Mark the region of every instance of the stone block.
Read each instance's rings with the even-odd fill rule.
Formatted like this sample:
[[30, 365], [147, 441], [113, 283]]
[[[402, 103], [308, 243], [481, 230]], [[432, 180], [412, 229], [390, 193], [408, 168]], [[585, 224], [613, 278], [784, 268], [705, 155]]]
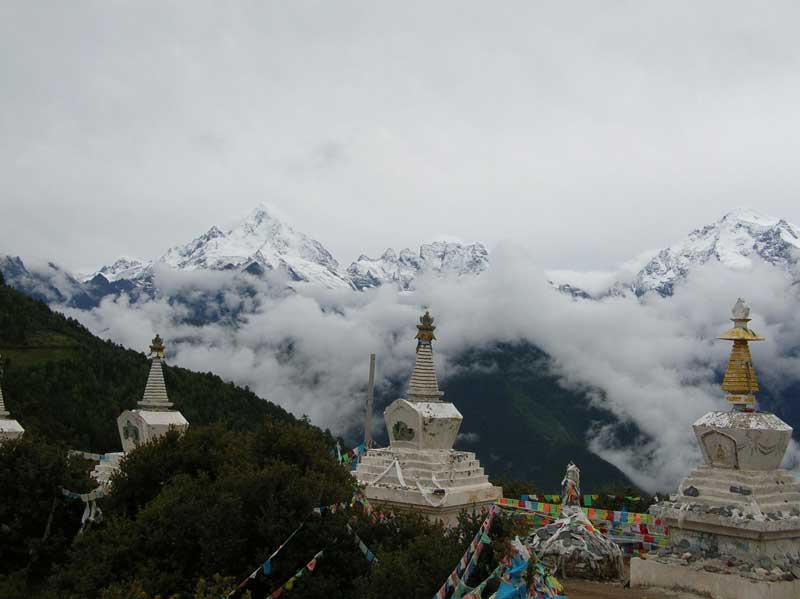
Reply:
[[190, 425], [179, 411], [153, 411], [136, 409], [124, 411], [117, 419], [118, 430], [124, 452], [128, 452], [145, 443], [164, 435], [173, 427], [183, 432]]
[[384, 410], [384, 417], [388, 430], [391, 446], [396, 447], [420, 449], [451, 449], [456, 439], [463, 417], [454, 405], [448, 402], [413, 402], [403, 399], [397, 399]]
[[779, 468], [791, 438], [792, 428], [773, 414], [765, 412], [710, 412], [696, 421], [693, 427], [706, 464], [718, 468], [749, 470], [774, 470]]
[[800, 595], [800, 580], [758, 581], [728, 573], [720, 573], [695, 569], [690, 566], [663, 563], [652, 559], [632, 558], [630, 566], [630, 587], [656, 587], [674, 590], [683, 590], [701, 594], [716, 599], [797, 599]]
[[0, 419], [0, 443], [18, 438], [24, 433], [24, 429], [17, 420], [9, 419]]

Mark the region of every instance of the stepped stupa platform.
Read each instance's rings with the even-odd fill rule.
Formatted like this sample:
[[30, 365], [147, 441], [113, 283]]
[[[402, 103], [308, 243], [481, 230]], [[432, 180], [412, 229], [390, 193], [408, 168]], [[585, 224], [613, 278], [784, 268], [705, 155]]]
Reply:
[[370, 502], [386, 510], [419, 512], [449, 525], [455, 524], [460, 510], [476, 511], [493, 503], [502, 496], [502, 489], [491, 484], [474, 453], [457, 451], [452, 448], [457, 436], [463, 417], [453, 404], [442, 400], [443, 393], [439, 390], [433, 362], [431, 342], [435, 339], [433, 319], [427, 311], [418, 324], [416, 360], [409, 385], [406, 399], [397, 399], [383, 412], [391, 442], [388, 448], [367, 450], [356, 469], [356, 476]]
[[[0, 386], [0, 443], [18, 438], [24, 434], [24, 429], [17, 420], [11, 418], [10, 412], [6, 409], [1, 384]], [[0, 384], [2, 381], [2, 359], [0, 359]]]

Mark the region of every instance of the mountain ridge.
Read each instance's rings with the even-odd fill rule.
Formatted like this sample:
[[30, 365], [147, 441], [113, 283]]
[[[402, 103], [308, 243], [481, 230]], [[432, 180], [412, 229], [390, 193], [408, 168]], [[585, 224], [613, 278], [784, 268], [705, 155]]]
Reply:
[[652, 292], [665, 297], [672, 295], [675, 289], [690, 273], [693, 269], [715, 260], [727, 268], [739, 269], [752, 267], [753, 260], [762, 260], [777, 268], [790, 272], [800, 269], [800, 227], [781, 218], [765, 216], [751, 209], [743, 208], [730, 211], [715, 222], [693, 230], [680, 240], [657, 252], [635, 272], [626, 276], [619, 273], [613, 273], [611, 284], [599, 291], [589, 291], [574, 281], [567, 280], [551, 281], [554, 286], [577, 299], [602, 299], [607, 297], [631, 294], [640, 298]]
[[480, 243], [468, 244], [437, 241], [421, 245], [417, 254], [406, 247], [398, 256], [391, 247], [376, 259], [362, 255], [345, 270], [320, 242], [297, 230], [275, 214], [273, 209], [261, 203], [244, 219], [226, 231], [213, 224], [206, 232], [185, 244], [172, 246], [154, 260], [146, 261], [124, 256], [83, 277], [82, 282], [87, 283], [102, 275], [110, 284], [124, 279], [140, 287], [152, 281], [154, 268], [159, 264], [182, 271], [205, 270], [236, 270], [258, 275], [271, 271], [283, 271], [290, 281], [316, 283], [332, 289], [349, 288], [361, 290], [391, 283], [396, 284], [402, 290], [413, 289], [415, 278], [426, 271], [442, 275], [478, 274], [488, 267], [488, 250]]
[[[287, 285], [310, 283], [333, 289], [362, 291], [390, 284], [402, 292], [412, 292], [420, 275], [455, 277], [480, 275], [490, 267], [490, 255], [484, 244], [441, 241], [421, 244], [419, 250], [387, 248], [377, 259], [363, 253], [345, 269], [320, 242], [282, 221], [266, 205], [259, 205], [245, 218], [226, 231], [215, 225], [186, 244], [171, 246], [157, 258], [149, 261], [124, 256], [83, 277], [75, 276], [53, 262], [29, 269], [19, 256], [0, 256], [0, 270], [12, 285], [51, 304], [86, 309], [94, 308], [105, 296], [130, 295], [157, 295], [155, 269], [164, 268], [179, 271], [227, 271], [262, 277], [271, 272], [284, 273]], [[746, 268], [756, 260], [762, 260], [785, 271], [800, 271], [800, 228], [784, 219], [764, 216], [751, 209], [739, 209], [727, 213], [714, 222], [689, 232], [684, 238], [654, 254], [636, 271], [610, 273], [607, 286], [593, 289], [583, 287], [578, 279], [552, 272], [551, 285], [560, 292], [579, 300], [594, 300], [623, 295], [642, 297], [651, 293], [669, 297], [694, 268], [715, 260], [729, 268]]]

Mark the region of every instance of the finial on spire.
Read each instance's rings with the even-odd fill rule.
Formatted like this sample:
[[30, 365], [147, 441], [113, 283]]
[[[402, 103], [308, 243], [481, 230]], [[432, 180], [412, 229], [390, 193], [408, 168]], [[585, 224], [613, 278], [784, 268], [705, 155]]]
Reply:
[[430, 314], [428, 310], [426, 310], [425, 314], [420, 317], [420, 324], [417, 325], [418, 332], [415, 338], [421, 343], [429, 343], [433, 340], [437, 340], [433, 331], [437, 328], [433, 325], [434, 319]]
[[158, 359], [163, 359], [165, 355], [165, 347], [162, 339], [159, 334], [156, 334], [150, 345], [150, 356], [160, 358]]
[[744, 299], [738, 298], [735, 304], [732, 309], [732, 316], [731, 320], [735, 323], [742, 321], [746, 322], [750, 320], [749, 316], [750, 310], [749, 306], [747, 306]]
[[757, 378], [748, 345], [748, 341], [760, 341], [765, 339], [748, 328], [750, 309], [743, 298], [738, 298], [731, 312], [734, 327], [724, 332], [718, 339], [733, 340], [733, 345], [721, 388], [728, 393], [727, 400], [732, 403], [735, 410], [744, 411], [755, 411], [755, 394], [759, 389]]

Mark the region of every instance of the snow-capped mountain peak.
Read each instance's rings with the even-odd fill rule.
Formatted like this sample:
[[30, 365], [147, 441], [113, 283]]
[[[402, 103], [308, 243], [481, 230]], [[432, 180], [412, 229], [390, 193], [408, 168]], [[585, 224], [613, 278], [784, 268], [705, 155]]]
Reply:
[[85, 279], [89, 281], [100, 273], [110, 282], [126, 280], [137, 286], [154, 290], [154, 273], [157, 266], [187, 271], [202, 270], [236, 270], [259, 276], [269, 271], [284, 271], [291, 280], [319, 283], [331, 288], [348, 288], [363, 289], [390, 283], [404, 290], [413, 289], [416, 276], [429, 272], [445, 275], [479, 274], [488, 267], [488, 252], [481, 243], [468, 244], [452, 241], [438, 241], [420, 246], [417, 252], [407, 248], [398, 252], [389, 247], [378, 259], [362, 255], [345, 271], [331, 254], [320, 242], [297, 230], [276, 210], [265, 204], [259, 204], [244, 218], [223, 229], [215, 225], [203, 234], [185, 244], [173, 246], [151, 263], [123, 257], [111, 265], [105, 266]]
[[749, 268], [755, 256], [783, 269], [790, 270], [800, 262], [800, 229], [784, 220], [763, 215], [751, 209], [737, 209], [726, 214], [716, 222], [691, 232], [686, 239], [662, 250], [639, 271], [632, 284], [632, 288], [637, 295], [642, 295], [650, 291], [655, 291], [663, 295], [670, 295], [675, 284], [686, 276], [691, 268], [715, 259], [729, 268]]
[[437, 241], [429, 244], [423, 244], [417, 253], [407, 248], [402, 250], [398, 255], [392, 248], [388, 249], [377, 259], [362, 255], [347, 268], [347, 273], [354, 287], [361, 289], [376, 287], [388, 283], [394, 284], [404, 290], [413, 289], [415, 280], [418, 275], [430, 272], [442, 275], [453, 275], [457, 276], [482, 273], [488, 266], [488, 252], [483, 244], [477, 243], [468, 245], [456, 242]]
[[181, 270], [206, 269], [210, 270], [249, 269], [252, 273], [254, 263], [263, 271], [276, 270], [285, 270], [293, 280], [319, 282], [329, 287], [349, 287], [349, 283], [340, 271], [338, 264], [331, 254], [317, 241], [298, 231], [278, 217], [267, 205], [259, 205], [244, 219], [227, 231], [223, 231], [214, 225], [203, 235], [184, 245], [174, 246], [156, 261]]
[[81, 278], [81, 282], [87, 282], [92, 280], [98, 275], [102, 275], [108, 282], [112, 282], [122, 279], [126, 279], [130, 280], [138, 278], [142, 271], [151, 264], [137, 258], [122, 256], [117, 259], [113, 264], [107, 265], [92, 273]]

